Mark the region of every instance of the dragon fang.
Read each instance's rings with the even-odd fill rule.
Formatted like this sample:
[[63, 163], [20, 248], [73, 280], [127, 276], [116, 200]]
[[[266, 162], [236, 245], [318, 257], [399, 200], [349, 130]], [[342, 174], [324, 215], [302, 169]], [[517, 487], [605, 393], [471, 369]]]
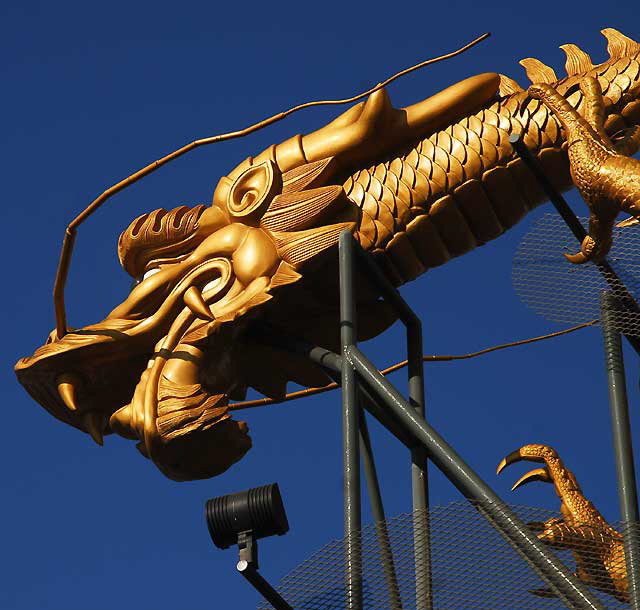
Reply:
[[[252, 445], [244, 423], [231, 420], [228, 404], [252, 387], [268, 397], [282, 397], [290, 380], [309, 387], [328, 383], [324, 373], [308, 362], [250, 340], [253, 325], [260, 323], [335, 350], [337, 346], [336, 240], [346, 228], [373, 257], [397, 286], [504, 233], [545, 197], [508, 142], [509, 134], [519, 132], [545, 169], [558, 190], [572, 187], [565, 131], [551, 109], [504, 76], [489, 73], [466, 79], [413, 106], [395, 110], [382, 89], [314, 133], [294, 137], [246, 160], [218, 182], [211, 206], [157, 210], [134, 220], [119, 239], [118, 252], [124, 268], [141, 282], [102, 322], [59, 336], [54, 330], [47, 343], [16, 364], [17, 377], [34, 399], [59, 419], [89, 434], [101, 444], [104, 433], [116, 433], [136, 441], [140, 451], [172, 479], [185, 480], [215, 476], [241, 458]], [[640, 45], [612, 29], [605, 29], [610, 59], [597, 66], [575, 45], [565, 45], [567, 77], [558, 81], [552, 69], [531, 58], [521, 61], [533, 83], [548, 84], [581, 114], [586, 104], [580, 83], [595, 78], [607, 103], [603, 128], [609, 134], [640, 124]], [[393, 321], [391, 315], [372, 295], [360, 290], [360, 340], [377, 335]], [[624, 150], [634, 152], [640, 143], [635, 137]]]

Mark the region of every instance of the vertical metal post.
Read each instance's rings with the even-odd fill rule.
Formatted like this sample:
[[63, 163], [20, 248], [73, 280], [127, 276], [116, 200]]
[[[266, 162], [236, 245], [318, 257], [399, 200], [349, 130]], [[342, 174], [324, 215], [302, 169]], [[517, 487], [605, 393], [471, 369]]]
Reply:
[[343, 233], [340, 237], [339, 262], [340, 282], [340, 315], [342, 354], [342, 380], [344, 497], [346, 610], [361, 610], [362, 606], [361, 514], [359, 446], [359, 406], [357, 394], [357, 382], [355, 372], [350, 362], [344, 355], [357, 339], [355, 323], [354, 265], [352, 248], [344, 245], [345, 237], [352, 237]]
[[[358, 260], [361, 269], [387, 302], [391, 305], [406, 328], [407, 349], [409, 366], [408, 374], [410, 402], [420, 417], [424, 418], [425, 413], [422, 332], [422, 325], [420, 320], [377, 266], [355, 242], [350, 233], [346, 232], [342, 235], [341, 248], [350, 248]], [[414, 523], [414, 551], [416, 594], [417, 607], [423, 610], [432, 609], [431, 566], [429, 532], [427, 456], [423, 447], [414, 444], [411, 449], [412, 500]]]
[[633, 610], [640, 610], [640, 519], [629, 414], [621, 337], [615, 326], [615, 315], [620, 305], [612, 294], [604, 292], [601, 297], [601, 316], [608, 383], [619, 497], [625, 553], [629, 598]]
[[[431, 610], [433, 605], [430, 544], [427, 454], [423, 446], [417, 445], [411, 451], [412, 496], [413, 504], [413, 524], [416, 600], [416, 607], [422, 610]], [[408, 370], [409, 401], [421, 418], [425, 419], [424, 376], [422, 334], [422, 326], [419, 319], [415, 318], [414, 322], [407, 326]]]
[[369, 496], [378, 539], [381, 561], [387, 585], [389, 610], [402, 610], [402, 605], [388, 531], [375, 463], [365, 414], [361, 409], [360, 416], [360, 447]]

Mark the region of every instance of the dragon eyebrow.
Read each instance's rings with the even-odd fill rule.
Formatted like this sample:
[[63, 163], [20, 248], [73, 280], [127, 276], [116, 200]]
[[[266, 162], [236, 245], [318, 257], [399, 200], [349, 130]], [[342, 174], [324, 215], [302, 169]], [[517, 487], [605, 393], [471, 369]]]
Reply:
[[489, 31], [454, 51], [422, 62], [396, 73], [382, 82], [364, 92], [348, 98], [336, 100], [320, 100], [303, 103], [283, 111], [243, 129], [196, 140], [149, 164], [106, 190], [89, 204], [66, 228], [54, 285], [53, 296], [56, 325], [56, 333], [59, 340], [67, 333], [67, 322], [64, 295], [66, 282], [78, 227], [111, 197], [168, 163], [198, 147], [245, 136], [277, 122], [302, 109], [322, 105], [339, 105], [354, 102], [377, 91], [399, 78], [428, 65], [454, 57], [468, 50], [490, 36]]

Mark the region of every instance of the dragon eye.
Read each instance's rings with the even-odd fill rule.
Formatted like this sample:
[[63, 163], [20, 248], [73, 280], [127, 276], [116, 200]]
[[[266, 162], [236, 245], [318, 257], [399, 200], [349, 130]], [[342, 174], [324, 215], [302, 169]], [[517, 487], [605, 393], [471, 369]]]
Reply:
[[160, 271], [160, 268], [152, 268], [146, 271], [145, 271], [143, 275], [142, 276], [141, 281], [143, 281]]
[[160, 268], [152, 268], [144, 272], [144, 274], [135, 278], [134, 279], [131, 284], [130, 290], [132, 290], [146, 279], [150, 277], [156, 273], [160, 271]]

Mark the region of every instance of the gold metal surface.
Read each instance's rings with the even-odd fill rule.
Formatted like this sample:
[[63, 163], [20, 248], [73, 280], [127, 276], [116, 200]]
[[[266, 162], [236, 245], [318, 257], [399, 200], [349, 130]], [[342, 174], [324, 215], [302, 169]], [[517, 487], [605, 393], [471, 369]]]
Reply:
[[[268, 398], [283, 399], [289, 380], [306, 387], [322, 387], [331, 381], [313, 364], [255, 341], [254, 329], [259, 325], [336, 350], [339, 346], [336, 253], [338, 235], [347, 228], [374, 257], [392, 282], [399, 285], [500, 235], [545, 199], [543, 193], [509, 144], [509, 134], [519, 132], [559, 190], [571, 187], [565, 130], [545, 102], [533, 99], [510, 78], [490, 73], [470, 77], [408, 108], [394, 109], [383, 87], [314, 133], [294, 136], [244, 161], [218, 182], [211, 205], [157, 210], [135, 219], [119, 238], [118, 253], [123, 267], [140, 282], [103, 322], [67, 333], [61, 297], [69, 261], [69, 247], [65, 245], [56, 282], [57, 327], [46, 344], [16, 364], [17, 377], [33, 397], [56, 417], [90, 434], [98, 442], [111, 431], [138, 442], [139, 450], [171, 478], [181, 480], [208, 477], [223, 472], [251, 447], [245, 423], [232, 421], [229, 400], [241, 400], [250, 386]], [[596, 78], [607, 100], [604, 127], [608, 134], [640, 123], [640, 47], [613, 30], [605, 30], [611, 59], [594, 68], [577, 47], [566, 45], [568, 77], [550, 85], [583, 115], [591, 100], [579, 86]], [[375, 294], [358, 289], [359, 339], [375, 336], [393, 322], [393, 316]], [[112, 194], [193, 146], [188, 145], [106, 191], [70, 225], [66, 238], [72, 242], [77, 226]], [[530, 77], [549, 82], [554, 72], [531, 58], [523, 61]]]
[[606, 256], [612, 246], [612, 232], [616, 218], [621, 210], [631, 215], [631, 219], [624, 221], [623, 227], [640, 221], [640, 161], [626, 155], [634, 153], [640, 145], [640, 127], [632, 126], [614, 143], [605, 130], [605, 101], [600, 83], [596, 78], [589, 76], [580, 83], [580, 89], [585, 98], [582, 117], [551, 85], [541, 84], [531, 86], [527, 92], [532, 98], [541, 100], [554, 114], [563, 127], [567, 138], [571, 175], [575, 184], [590, 210], [589, 232], [581, 244], [581, 251], [574, 255], [565, 255], [570, 262], [579, 264], [592, 260], [599, 261]]
[[[576, 563], [576, 576], [586, 584], [602, 591], [624, 602], [629, 602], [627, 573], [622, 535], [609, 525], [592, 503], [585, 497], [572, 472], [566, 468], [556, 451], [548, 446], [537, 443], [524, 446], [505, 457], [500, 463], [497, 470], [498, 474], [508, 465], [524, 460], [544, 463], [543, 467], [532, 470], [521, 477], [511, 490], [533, 481], [552, 483], [561, 501], [562, 519], [552, 518], [543, 523], [530, 524], [540, 540], [555, 548], [572, 550]], [[552, 598], [553, 594], [550, 590], [539, 590], [532, 593]]]
[[491, 33], [485, 33], [457, 50], [432, 59], [426, 60], [399, 72], [366, 91], [352, 97], [338, 100], [328, 100], [314, 101], [300, 104], [240, 130], [196, 140], [153, 162], [112, 186], [100, 195], [80, 214], [66, 228], [53, 290], [54, 306], [56, 321], [56, 336], [59, 340], [67, 333], [67, 325], [64, 292], [78, 227], [111, 197], [168, 163], [199, 147], [248, 135], [265, 127], [277, 122], [302, 109], [324, 105], [340, 105], [354, 102], [381, 89], [406, 74], [437, 62], [451, 58], [464, 52], [489, 37]]

